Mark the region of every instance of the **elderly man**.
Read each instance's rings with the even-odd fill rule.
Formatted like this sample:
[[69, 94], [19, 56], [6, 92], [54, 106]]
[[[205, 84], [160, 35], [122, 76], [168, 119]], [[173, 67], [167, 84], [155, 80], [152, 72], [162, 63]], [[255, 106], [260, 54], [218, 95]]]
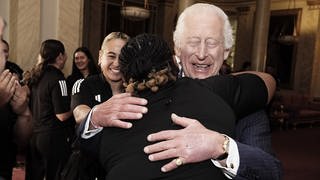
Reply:
[[[209, 159], [212, 159], [214, 165], [222, 169], [222, 170], [228, 178], [241, 179], [280, 179], [282, 174], [280, 162], [275, 157], [271, 155], [271, 149], [269, 123], [267, 118], [265, 112], [261, 111], [237, 122], [235, 135], [236, 139], [228, 138], [221, 142], [221, 134], [211, 130], [207, 129], [203, 126], [197, 126], [190, 121], [187, 117], [178, 117], [172, 122], [184, 127], [183, 129], [162, 131], [148, 136], [147, 140], [155, 143], [144, 148], [145, 153], [149, 154], [149, 160], [154, 161], [175, 158], [160, 169], [164, 172], [168, 172], [184, 164], [190, 163], [194, 163]], [[227, 16], [221, 9], [213, 5], [207, 4], [196, 4], [185, 9], [179, 18], [174, 34], [175, 52], [177, 57], [180, 61], [185, 76], [202, 79], [212, 76], [218, 75], [219, 70], [223, 62], [228, 56], [233, 43], [232, 34], [232, 30]], [[94, 129], [97, 127], [116, 127], [129, 128], [133, 125], [129, 122], [124, 122], [120, 119], [138, 119], [147, 111], [143, 107], [145, 100], [132, 97], [126, 94], [122, 94], [114, 96], [110, 99], [102, 104], [99, 108], [92, 111], [90, 119], [86, 121], [87, 126], [91, 123], [89, 130], [85, 129], [82, 137], [87, 139], [102, 128]], [[219, 156], [213, 157], [211, 152], [220, 152]], [[215, 142], [219, 142], [220, 146], [214, 146]]]
[[[231, 48], [233, 44], [231, 27], [227, 17], [223, 11], [215, 6], [207, 4], [195, 4], [184, 11], [179, 17], [174, 35], [174, 39], [176, 56], [180, 59], [184, 74], [189, 77], [202, 79], [213, 75], [217, 75], [224, 61], [228, 56]], [[238, 121], [236, 128], [236, 142], [230, 138], [228, 157], [223, 161], [214, 161], [215, 165], [222, 168], [228, 176], [249, 179], [279, 179], [281, 175], [280, 164], [278, 160], [271, 155], [271, 151], [270, 134], [268, 120], [264, 112], [259, 112], [249, 117]], [[183, 163], [188, 163], [197, 162], [201, 159], [212, 159], [215, 157], [202, 157], [203, 152], [213, 152], [222, 147], [214, 147], [209, 144], [203, 144], [203, 139], [219, 139], [214, 134], [206, 133], [205, 129], [192, 128], [192, 123], [185, 125], [185, 129], [174, 131], [164, 131], [148, 136], [148, 141], [162, 141], [145, 148], [145, 152], [149, 154], [149, 159], [154, 161], [169, 158], [180, 157]], [[167, 171], [176, 168], [175, 161], [163, 167], [163, 170]], [[191, 147], [196, 142], [202, 146], [189, 149], [184, 147]], [[174, 147], [174, 150], [167, 147]]]

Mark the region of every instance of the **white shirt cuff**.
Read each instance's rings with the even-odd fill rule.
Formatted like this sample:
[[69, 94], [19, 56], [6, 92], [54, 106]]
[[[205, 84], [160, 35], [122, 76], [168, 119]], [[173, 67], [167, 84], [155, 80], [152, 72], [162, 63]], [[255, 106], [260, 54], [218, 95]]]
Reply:
[[90, 123], [92, 114], [94, 108], [93, 107], [90, 111], [85, 123], [85, 126], [82, 134], [81, 135], [82, 138], [84, 139], [88, 139], [94, 136], [100, 132], [101, 130], [102, 132], [103, 127], [100, 127], [96, 129], [89, 130]]
[[226, 160], [226, 167], [222, 166], [220, 162], [212, 159], [211, 160], [215, 166], [221, 169], [227, 178], [231, 179], [235, 177], [237, 174], [238, 169], [240, 164], [240, 160], [238, 148], [236, 143], [233, 139], [229, 137], [230, 142], [229, 143], [229, 149], [228, 156]]

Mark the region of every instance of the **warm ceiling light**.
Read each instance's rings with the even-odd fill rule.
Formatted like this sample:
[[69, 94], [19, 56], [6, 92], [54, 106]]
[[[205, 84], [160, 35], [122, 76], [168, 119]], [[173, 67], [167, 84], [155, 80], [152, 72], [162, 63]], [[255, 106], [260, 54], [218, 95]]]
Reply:
[[124, 1], [122, 1], [121, 15], [126, 18], [133, 21], [139, 21], [144, 20], [148, 18], [149, 18], [150, 14], [150, 10], [148, 8], [148, 0], [145, 0], [144, 3], [144, 9], [143, 7], [133, 6], [126, 6], [124, 3]]
[[307, 5], [312, 6], [320, 5], [320, 0], [307, 0]]

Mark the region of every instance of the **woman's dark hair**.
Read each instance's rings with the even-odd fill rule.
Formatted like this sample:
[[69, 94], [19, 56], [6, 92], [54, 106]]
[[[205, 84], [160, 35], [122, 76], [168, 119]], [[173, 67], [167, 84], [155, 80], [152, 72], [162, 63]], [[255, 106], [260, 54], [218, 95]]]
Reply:
[[28, 71], [24, 73], [24, 82], [28, 84], [30, 86], [33, 84], [39, 83], [38, 82], [43, 73], [45, 68], [50, 64], [51, 64], [55, 63], [56, 59], [60, 54], [64, 54], [65, 50], [64, 46], [62, 42], [54, 39], [49, 39], [42, 42], [40, 50], [39, 58], [37, 64], [32, 68], [30, 72]]
[[88, 63], [89, 75], [96, 74], [98, 74], [100, 72], [96, 64], [90, 51], [87, 47], [80, 47], [76, 49], [73, 54], [73, 60], [72, 71], [71, 75], [81, 78], [84, 78], [80, 71], [77, 67], [75, 63], [75, 54], [78, 52], [83, 52], [87, 57], [89, 61]]
[[[177, 76], [178, 72], [178, 68], [174, 62], [173, 58], [173, 54], [166, 41], [155, 35], [145, 34], [141, 34], [129, 40], [127, 44], [122, 48], [119, 58], [120, 70], [123, 75], [124, 79], [125, 86], [134, 86], [134, 91], [146, 89], [144, 88], [137, 88], [139, 87], [145, 86], [153, 91], [152, 87], [156, 85], [156, 88], [162, 85], [171, 80], [175, 80]], [[161, 80], [162, 78], [166, 79], [163, 83]]]

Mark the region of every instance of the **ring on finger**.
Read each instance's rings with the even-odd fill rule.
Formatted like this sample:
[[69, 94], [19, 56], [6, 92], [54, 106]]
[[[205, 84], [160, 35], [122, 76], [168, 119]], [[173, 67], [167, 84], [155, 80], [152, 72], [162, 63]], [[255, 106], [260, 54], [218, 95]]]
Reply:
[[178, 157], [178, 158], [175, 159], [175, 162], [176, 166], [180, 166], [184, 164], [183, 163], [182, 159]]

